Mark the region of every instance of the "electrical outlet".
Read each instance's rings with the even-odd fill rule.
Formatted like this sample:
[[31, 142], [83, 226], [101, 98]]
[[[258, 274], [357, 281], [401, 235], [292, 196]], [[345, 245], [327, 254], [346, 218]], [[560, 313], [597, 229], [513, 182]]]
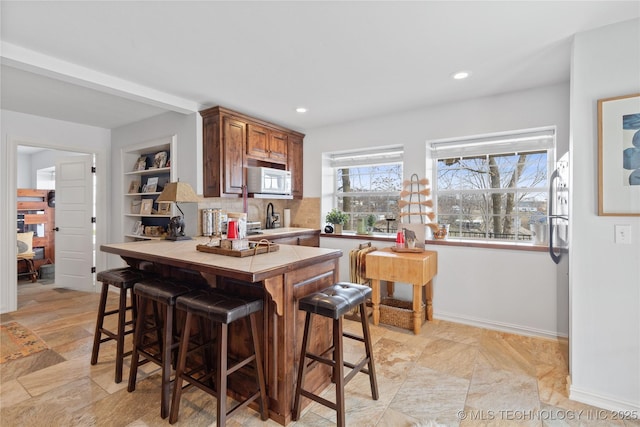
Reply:
[[631, 244], [631, 225], [614, 225], [615, 235], [615, 243], [620, 244]]

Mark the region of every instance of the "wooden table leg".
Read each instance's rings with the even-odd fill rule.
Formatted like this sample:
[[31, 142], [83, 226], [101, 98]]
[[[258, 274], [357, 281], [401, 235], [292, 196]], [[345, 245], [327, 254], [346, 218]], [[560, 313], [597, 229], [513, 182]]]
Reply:
[[433, 308], [432, 304], [433, 296], [433, 287], [432, 280], [426, 284], [426, 318], [428, 321], [433, 320]]
[[393, 298], [393, 296], [395, 288], [395, 282], [391, 281], [387, 281], [386, 283], [387, 289], [387, 294], [389, 298]]
[[422, 286], [414, 284], [413, 287], [413, 296], [412, 300], [413, 312], [413, 325], [414, 323], [413, 331], [416, 335], [420, 333], [421, 326], [422, 322], [421, 310], [422, 300]]
[[371, 285], [372, 291], [373, 318], [373, 324], [378, 326], [380, 317], [380, 288], [381, 284], [379, 279], [372, 279]]

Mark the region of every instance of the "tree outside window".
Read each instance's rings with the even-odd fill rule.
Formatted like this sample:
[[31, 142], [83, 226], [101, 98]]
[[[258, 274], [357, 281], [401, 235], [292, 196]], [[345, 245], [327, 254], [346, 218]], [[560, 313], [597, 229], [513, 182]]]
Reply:
[[[540, 137], [503, 135], [494, 142], [485, 139], [480, 143], [474, 142], [467, 145], [463, 142], [456, 145], [460, 153], [469, 155], [451, 156], [456, 150], [444, 148], [435, 156], [435, 198], [438, 223], [449, 224], [449, 236], [469, 239], [532, 241], [531, 224], [546, 221], [549, 163], [552, 153], [551, 147], [555, 145], [555, 132]], [[521, 149], [513, 152], [504, 152], [509, 143]]]
[[[400, 198], [399, 194], [402, 187], [402, 162], [385, 164], [362, 165], [347, 167], [339, 167], [335, 169], [337, 207], [348, 215], [349, 219], [343, 228], [355, 230], [360, 219], [366, 221], [370, 215], [374, 215], [376, 219], [373, 227], [373, 231], [386, 232], [388, 224], [386, 218], [398, 218], [398, 202]], [[394, 232], [396, 226], [394, 222], [393, 227]]]

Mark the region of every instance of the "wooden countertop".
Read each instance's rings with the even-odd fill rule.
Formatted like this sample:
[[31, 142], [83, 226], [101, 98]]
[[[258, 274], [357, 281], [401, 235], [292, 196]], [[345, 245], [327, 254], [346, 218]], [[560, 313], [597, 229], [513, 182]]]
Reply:
[[115, 254], [125, 258], [131, 258], [169, 265], [176, 267], [191, 269], [210, 274], [228, 277], [250, 282], [257, 282], [303, 267], [342, 256], [342, 251], [338, 250], [303, 246], [285, 245], [280, 245], [277, 252], [263, 254], [241, 258], [196, 251], [196, 245], [206, 243], [210, 240], [206, 237], [197, 237], [191, 240], [178, 241], [158, 240], [127, 242], [101, 245], [100, 249], [104, 252]]

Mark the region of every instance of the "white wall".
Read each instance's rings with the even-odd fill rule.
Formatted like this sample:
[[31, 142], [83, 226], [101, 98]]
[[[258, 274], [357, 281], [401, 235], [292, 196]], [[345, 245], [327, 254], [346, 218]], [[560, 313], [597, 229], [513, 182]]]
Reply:
[[35, 185], [34, 177], [32, 177], [31, 173], [32, 169], [31, 164], [31, 155], [22, 153], [17, 155], [17, 162], [18, 166], [17, 171], [17, 188], [33, 188]]
[[[572, 158], [572, 225], [570, 279], [571, 292], [570, 351], [572, 385], [570, 398], [606, 408], [640, 410], [640, 217], [597, 217], [598, 172], [597, 167], [597, 100], [622, 95], [640, 93], [640, 19], [575, 35], [572, 68], [571, 106]], [[632, 245], [614, 244], [614, 224], [630, 224], [632, 228]]]
[[[110, 143], [110, 130], [56, 120], [4, 110], [0, 110], [2, 144], [0, 160], [0, 199], [6, 202], [4, 208], [0, 210], [0, 312], [14, 311], [17, 307], [15, 247], [15, 229], [17, 174], [17, 166], [18, 158], [16, 150], [17, 145], [32, 145], [55, 149], [63, 149], [87, 153], [96, 153], [98, 161], [98, 195], [97, 206], [100, 212], [104, 212], [104, 218], [109, 216], [109, 206], [106, 202], [106, 195], [109, 190], [107, 180], [103, 177], [108, 176], [109, 164], [108, 154]], [[106, 227], [101, 227], [99, 221], [96, 239], [99, 246], [105, 239]], [[96, 268], [104, 268], [106, 258], [98, 253]]]
[[38, 170], [51, 167], [55, 167], [57, 160], [67, 157], [85, 154], [85, 153], [72, 152], [59, 150], [48, 150], [50, 149], [31, 154], [18, 154], [17, 168], [18, 170], [18, 179], [17, 184], [18, 188], [37, 188], [37, 176]]
[[413, 172], [422, 177], [425, 173], [426, 141], [431, 140], [553, 125], [557, 126], [558, 153], [562, 154], [568, 150], [569, 144], [569, 84], [560, 84], [530, 90], [442, 105], [398, 114], [372, 118], [340, 125], [307, 130], [304, 144], [304, 195], [308, 197], [321, 197], [321, 153], [326, 152], [386, 145], [404, 144], [405, 148], [405, 163], [404, 174], [407, 179]]
[[[425, 176], [426, 140], [455, 137], [553, 125], [557, 126], [558, 152], [563, 153], [568, 150], [569, 106], [569, 84], [559, 84], [526, 91], [450, 104], [309, 131], [305, 139], [304, 156], [305, 197], [321, 195], [321, 153], [346, 148], [363, 148], [378, 145], [405, 144], [405, 178], [416, 172], [421, 177]], [[557, 268], [545, 253], [538, 252], [438, 246], [433, 248], [439, 255], [439, 271], [434, 283], [434, 317], [525, 334], [544, 336], [568, 336], [568, 283], [557, 279]], [[325, 238], [320, 241], [322, 246], [340, 248], [344, 253], [341, 270], [342, 279], [348, 280], [348, 252], [358, 244], [352, 240]]]
[[[177, 176], [181, 181], [189, 183], [198, 194], [202, 194], [202, 136], [201, 117], [199, 113], [187, 115], [170, 112], [112, 130], [112, 150], [111, 154], [112, 168], [111, 180], [112, 188], [117, 189], [123, 188], [121, 183], [122, 177], [121, 148], [176, 134], [177, 138], [177, 165], [172, 157], [172, 165], [176, 168]], [[111, 196], [111, 200], [113, 215], [111, 221], [109, 240], [113, 242], [120, 242], [124, 241], [122, 225], [123, 197], [120, 191], [114, 191]], [[184, 232], [188, 235], [197, 235], [197, 204], [188, 203], [179, 205], [185, 214], [186, 228]], [[109, 267], [121, 265], [120, 258], [109, 255]]]

